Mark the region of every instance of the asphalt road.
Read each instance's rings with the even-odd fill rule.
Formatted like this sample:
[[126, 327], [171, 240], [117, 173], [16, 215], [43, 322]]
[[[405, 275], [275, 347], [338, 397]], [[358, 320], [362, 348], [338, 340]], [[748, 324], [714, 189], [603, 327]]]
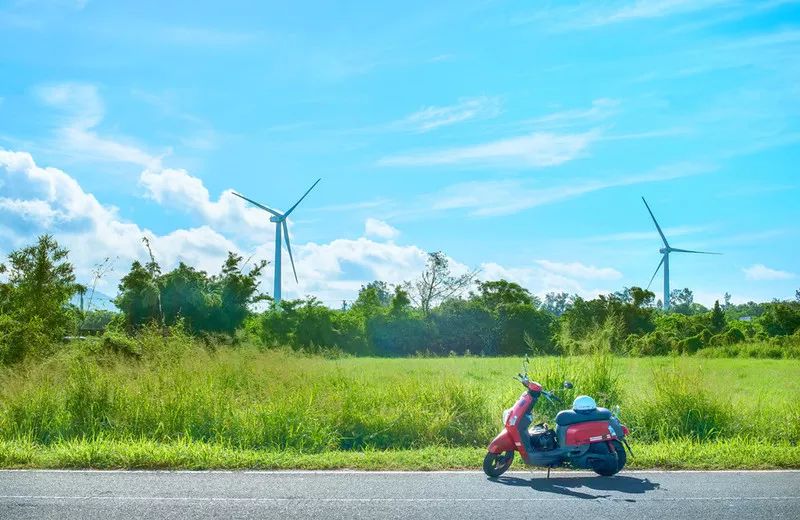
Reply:
[[216, 472], [116, 471], [0, 471], [0, 519], [23, 519], [212, 518], [332, 518], [351, 519], [374, 518], [456, 519], [485, 518], [542, 518], [575, 519], [724, 518], [800, 518], [800, 472], [626, 472], [608, 479], [585, 473], [553, 473], [549, 481], [543, 472], [513, 472], [494, 481], [477, 472]]

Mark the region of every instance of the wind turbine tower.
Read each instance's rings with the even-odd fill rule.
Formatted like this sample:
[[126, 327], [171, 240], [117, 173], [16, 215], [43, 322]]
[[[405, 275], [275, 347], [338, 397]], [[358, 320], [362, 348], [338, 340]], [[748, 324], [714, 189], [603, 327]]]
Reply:
[[670, 246], [663, 232], [645, 199], [641, 197], [652, 219], [658, 232], [662, 239], [664, 246], [659, 251], [662, 255], [661, 260], [649, 282], [647, 288], [648, 290], [660, 268], [663, 264], [664, 270], [664, 274], [663, 289], [664, 293], [663, 300], [663, 306], [664, 310], [670, 310], [670, 292], [669, 269], [669, 254], [674, 252], [700, 254], [704, 254], [719, 255], [720, 253], [697, 251], [674, 248]]
[[281, 300], [281, 261], [282, 249], [281, 244], [282, 234], [286, 241], [286, 245], [296, 282], [298, 281], [291, 249], [287, 224], [286, 219], [299, 204], [320, 181], [322, 179], [318, 179], [305, 193], [299, 200], [284, 213], [279, 212], [259, 203], [245, 197], [239, 193], [233, 192], [233, 194], [242, 199], [271, 214], [270, 221], [276, 224], [275, 243], [274, 278], [274, 290], [273, 295], [274, 303], [277, 307]]

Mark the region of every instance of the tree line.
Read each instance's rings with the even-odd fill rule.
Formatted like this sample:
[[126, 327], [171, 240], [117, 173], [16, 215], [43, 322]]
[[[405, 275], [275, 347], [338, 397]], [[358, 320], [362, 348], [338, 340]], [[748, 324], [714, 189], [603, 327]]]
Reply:
[[733, 305], [729, 295], [709, 309], [695, 302], [689, 289], [674, 290], [670, 312], [663, 311], [652, 292], [635, 286], [591, 299], [565, 293], [550, 293], [541, 299], [516, 283], [505, 280], [481, 280], [477, 272], [453, 275], [446, 256], [440, 252], [430, 253], [424, 270], [418, 279], [395, 285], [376, 280], [363, 286], [353, 304], [332, 310], [313, 297], [282, 301], [276, 306], [259, 289], [259, 279], [268, 262], [250, 262], [230, 252], [217, 274], [210, 274], [183, 263], [164, 273], [144, 240], [150, 259], [145, 263], [134, 261], [119, 285], [115, 303], [120, 312], [85, 310], [70, 302], [74, 295], [85, 293], [87, 288], [77, 283], [68, 252], [47, 234], [32, 245], [12, 252], [0, 269], [0, 362], [13, 363], [30, 354], [45, 354], [64, 345], [64, 338], [81, 334], [82, 330], [105, 329], [100, 345], [135, 355], [137, 334], [145, 328], [161, 330], [164, 335], [175, 328], [206, 339], [209, 345], [255, 342], [264, 347], [287, 347], [309, 351], [336, 351], [357, 355], [386, 356], [433, 355], [557, 355], [609, 351], [625, 355], [668, 355], [672, 354], [745, 355], [760, 357], [800, 357], [800, 289], [793, 300]]

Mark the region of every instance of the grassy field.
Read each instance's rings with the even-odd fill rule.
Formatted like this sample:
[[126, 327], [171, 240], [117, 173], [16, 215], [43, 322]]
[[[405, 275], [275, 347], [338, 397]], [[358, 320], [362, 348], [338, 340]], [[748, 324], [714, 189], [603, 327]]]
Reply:
[[[520, 360], [504, 358], [384, 359], [360, 358], [328, 359], [281, 351], [260, 352], [254, 349], [208, 351], [189, 345], [162, 355], [133, 360], [114, 355], [68, 352], [37, 362], [0, 370], [0, 467], [350, 468], [379, 469], [478, 468], [488, 442], [499, 431], [501, 411], [512, 404], [522, 387], [510, 378], [520, 369]], [[575, 383], [576, 392], [593, 394], [603, 404], [620, 404], [622, 421], [632, 427], [633, 467], [708, 468], [800, 467], [800, 411], [795, 404], [800, 395], [800, 361], [678, 358], [601, 358], [532, 359], [529, 374], [551, 389], [567, 378]], [[556, 408], [541, 406], [542, 418], [552, 417]], [[574, 394], [566, 391], [561, 394], [568, 403]]]

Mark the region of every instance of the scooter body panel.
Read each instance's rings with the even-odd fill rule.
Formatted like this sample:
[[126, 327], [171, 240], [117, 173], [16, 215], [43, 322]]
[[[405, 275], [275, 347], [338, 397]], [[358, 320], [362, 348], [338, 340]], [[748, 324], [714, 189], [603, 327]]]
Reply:
[[512, 408], [505, 425], [505, 429], [508, 433], [513, 443], [513, 447], [520, 453], [524, 460], [528, 460], [529, 447], [530, 445], [527, 438], [527, 428], [530, 423], [529, 415], [535, 404], [538, 399], [538, 392], [526, 391], [520, 397]]
[[504, 428], [492, 441], [488, 447], [488, 451], [495, 454], [499, 454], [508, 451], [512, 451], [516, 449], [513, 439], [508, 429]]
[[616, 431], [610, 425], [609, 421], [605, 420], [602, 421], [593, 421], [574, 424], [568, 426], [564, 438], [564, 445], [568, 447], [571, 446], [586, 445], [597, 442], [603, 442], [617, 439]]

